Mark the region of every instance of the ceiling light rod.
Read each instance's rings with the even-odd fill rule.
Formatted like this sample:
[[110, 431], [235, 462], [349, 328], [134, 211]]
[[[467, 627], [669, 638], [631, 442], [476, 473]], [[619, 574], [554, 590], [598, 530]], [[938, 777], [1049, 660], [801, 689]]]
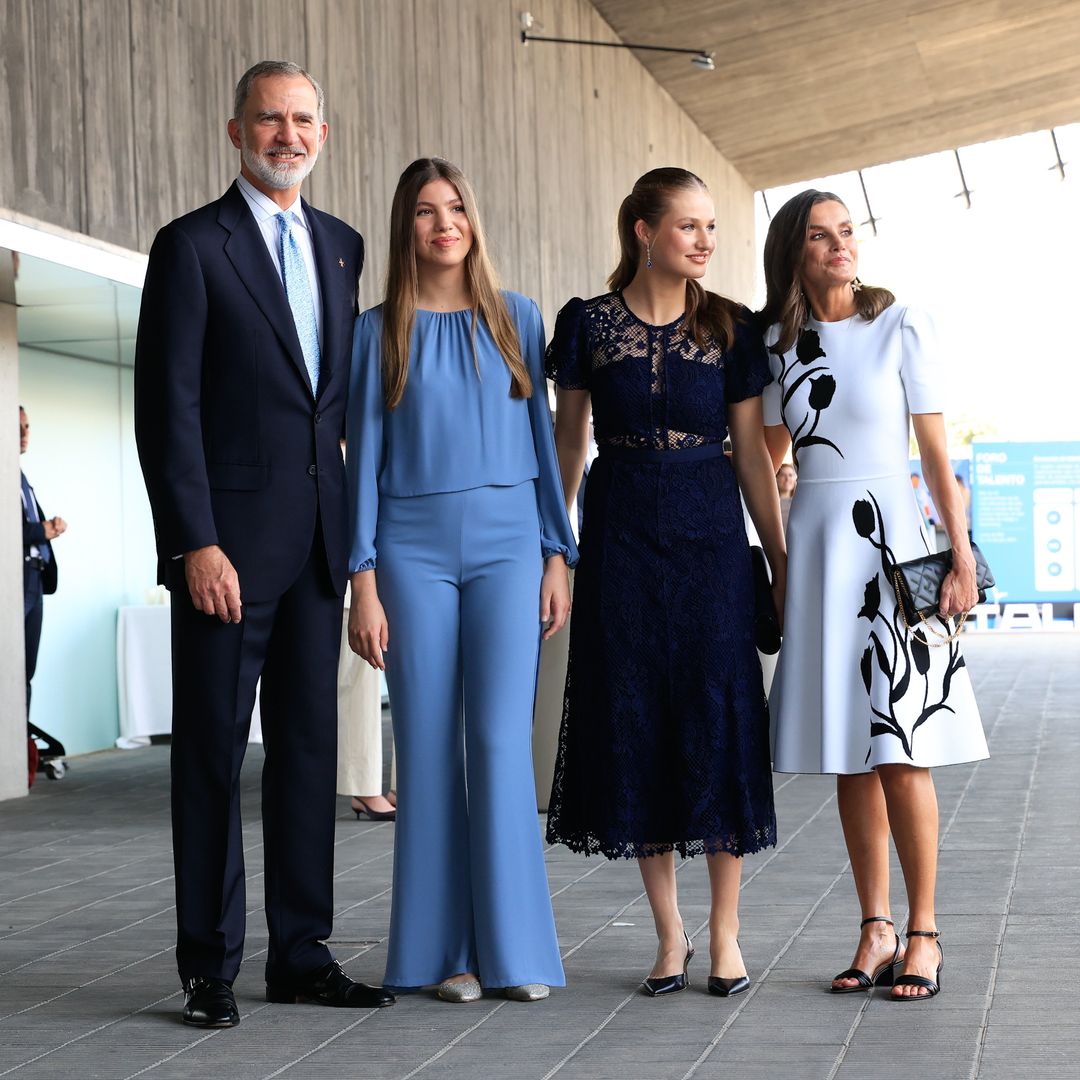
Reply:
[[706, 70], [715, 70], [714, 53], [701, 49], [652, 45], [570, 38], [553, 36], [542, 36], [530, 33], [528, 27], [532, 25], [532, 20], [528, 13], [523, 13], [523, 21], [526, 25], [520, 32], [521, 43], [527, 46], [529, 42], [542, 42], [651, 51], [690, 55], [694, 64]]

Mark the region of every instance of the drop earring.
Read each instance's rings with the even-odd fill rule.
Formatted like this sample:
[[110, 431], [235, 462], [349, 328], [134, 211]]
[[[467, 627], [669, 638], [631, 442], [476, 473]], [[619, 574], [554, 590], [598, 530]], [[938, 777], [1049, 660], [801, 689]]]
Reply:
[[651, 256], [651, 240], [647, 244], [647, 249], [646, 268], [651, 270], [653, 266], [653, 262]]
[[863, 284], [857, 276], [851, 280], [850, 286], [853, 293], [858, 293], [863, 288]]

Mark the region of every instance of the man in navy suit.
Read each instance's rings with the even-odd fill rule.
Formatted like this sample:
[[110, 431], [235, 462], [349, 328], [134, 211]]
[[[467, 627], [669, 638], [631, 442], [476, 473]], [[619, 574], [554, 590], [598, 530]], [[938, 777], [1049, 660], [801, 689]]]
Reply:
[[[43, 619], [43, 596], [55, 593], [57, 586], [57, 565], [51, 542], [67, 529], [66, 521], [57, 516], [47, 520], [25, 474], [21, 473], [21, 498], [23, 521], [24, 587], [24, 626], [26, 669], [26, 707], [29, 716], [31, 693], [31, 681], [35, 673]], [[26, 411], [20, 405], [20, 454], [26, 453], [29, 444], [30, 424]]]
[[155, 523], [160, 579], [171, 589], [173, 673], [172, 810], [178, 929], [177, 961], [185, 993], [184, 1021], [221, 1028], [240, 1022], [231, 986], [241, 963], [245, 926], [245, 884], [238, 784], [258, 678], [265, 754], [262, 789], [266, 913], [269, 933], [265, 972], [267, 1000], [284, 1003], [305, 1000], [345, 1007], [379, 1007], [395, 1001], [387, 991], [354, 982], [337, 966], [323, 941], [331, 934], [336, 748], [336, 677], [347, 554], [345, 478], [340, 447], [363, 242], [357, 231], [301, 200], [300, 190], [327, 136], [322, 91], [306, 71], [287, 61], [263, 61], [249, 70], [238, 83], [228, 135], [240, 154], [240, 175], [222, 198], [164, 226], [151, 248], [139, 324], [135, 366], [136, 438]]

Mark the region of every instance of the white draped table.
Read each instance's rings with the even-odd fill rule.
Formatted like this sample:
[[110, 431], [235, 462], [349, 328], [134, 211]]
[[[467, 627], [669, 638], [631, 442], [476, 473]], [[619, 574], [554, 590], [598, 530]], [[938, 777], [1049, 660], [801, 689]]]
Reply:
[[[120, 737], [115, 741], [119, 748], [132, 748], [148, 745], [151, 735], [171, 735], [171, 696], [172, 692], [170, 610], [169, 605], [134, 605], [119, 608], [117, 627], [117, 669]], [[262, 742], [258, 700], [256, 696], [249, 741]]]

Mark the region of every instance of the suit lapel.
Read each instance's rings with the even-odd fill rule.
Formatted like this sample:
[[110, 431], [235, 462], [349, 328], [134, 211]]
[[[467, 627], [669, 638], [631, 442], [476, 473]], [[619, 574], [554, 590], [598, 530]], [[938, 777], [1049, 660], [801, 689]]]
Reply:
[[272, 327], [296, 367], [306, 386], [311, 386], [292, 314], [281, 279], [272, 261], [261, 232], [235, 182], [220, 200], [218, 221], [230, 234], [224, 246], [225, 253], [238, 275]]
[[318, 394], [320, 398], [337, 373], [344, 344], [342, 336], [345, 331], [340, 315], [343, 307], [342, 291], [348, 284], [349, 272], [339, 264], [341, 253], [333, 249], [331, 236], [321, 220], [321, 215], [306, 202], [302, 201], [307, 222], [311, 232], [316, 268], [319, 278], [322, 307], [322, 340], [320, 350], [320, 376]]

